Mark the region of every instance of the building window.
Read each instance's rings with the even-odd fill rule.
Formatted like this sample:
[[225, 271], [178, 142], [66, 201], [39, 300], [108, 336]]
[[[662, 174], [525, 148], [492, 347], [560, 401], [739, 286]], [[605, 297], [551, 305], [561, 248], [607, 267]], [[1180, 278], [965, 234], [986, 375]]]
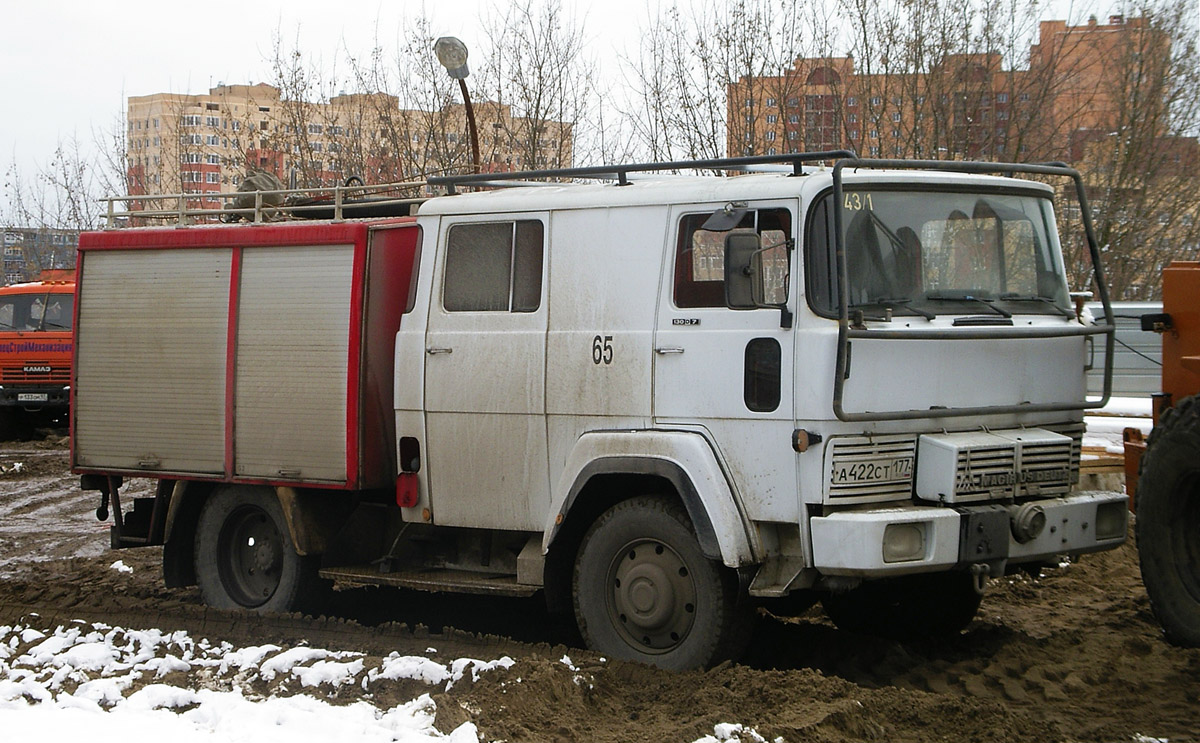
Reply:
[[205, 122], [206, 126], [217, 128], [221, 127], [221, 120], [219, 117], [207, 116]]
[[875, 157], [879, 156], [880, 148], [877, 146], [872, 146], [869, 148], [870, 156]]
[[201, 116], [197, 115], [186, 115], [182, 117], [183, 121], [183, 126], [199, 126], [201, 122]]
[[322, 126], [318, 124], [308, 124], [308, 133], [313, 134], [318, 134], [322, 133]]
[[856, 113], [850, 113], [847, 118], [848, 122], [853, 123], [857, 123], [858, 117]]
[[220, 165], [220, 156], [215, 154], [210, 154], [205, 157], [205, 163], [212, 165]]
[[776, 131], [768, 131], [765, 138], [769, 141], [774, 141], [776, 138]]
[[776, 99], [774, 98], [768, 98], [766, 101], [766, 106], [771, 107], [775, 106], [776, 104]]
[[879, 106], [882, 102], [882, 98], [878, 96], [872, 96], [869, 101], [871, 106]]
[[535, 312], [540, 306], [543, 266], [543, 224], [536, 220], [520, 220], [507, 222], [453, 225], [448, 234], [442, 301], [444, 309], [449, 312]]
[[798, 134], [795, 130], [792, 130], [788, 132], [788, 137], [786, 137], [790, 140], [794, 140], [796, 139]]
[[789, 117], [789, 123], [794, 124], [799, 124], [799, 118], [798, 114], [791, 114]]
[[891, 116], [891, 120], [894, 122], [899, 122], [901, 119], [901, 114], [898, 112], [893, 112]]
[[894, 138], [899, 138], [901, 135], [901, 131], [897, 128], [893, 128], [891, 131], [891, 136]]
[[851, 96], [846, 99], [846, 105], [849, 107], [853, 107], [857, 105], [856, 98]]
[[996, 96], [997, 103], [1007, 103], [1009, 99], [1008, 93], [998, 93]]
[[878, 130], [876, 129], [871, 129], [869, 132], [869, 137], [872, 139], [878, 139], [879, 137]]
[[849, 130], [849, 139], [855, 140], [859, 138], [859, 130]]
[[1024, 102], [1028, 102], [1029, 100], [1029, 94], [1027, 93], [1021, 93], [1019, 96], [1019, 101]]
[[775, 114], [769, 114], [766, 118], [768, 124], [776, 124], [778, 121], [778, 116]]
[[776, 148], [772, 147], [768, 149], [768, 153], [766, 154], [773, 156], [777, 154], [777, 152]]
[[205, 177], [206, 182], [212, 184], [216, 184], [220, 182], [220, 177], [219, 173], [214, 172], [210, 172], [205, 174], [206, 178]]
[[206, 138], [206, 144], [212, 146], [220, 146], [220, 137], [216, 135], [211, 135]]

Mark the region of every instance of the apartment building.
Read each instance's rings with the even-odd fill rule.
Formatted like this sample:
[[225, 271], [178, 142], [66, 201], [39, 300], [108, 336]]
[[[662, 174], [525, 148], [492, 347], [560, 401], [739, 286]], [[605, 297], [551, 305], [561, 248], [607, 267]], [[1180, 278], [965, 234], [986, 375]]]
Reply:
[[[312, 103], [285, 99], [277, 87], [261, 83], [253, 85], [218, 85], [204, 94], [161, 93], [129, 97], [127, 107], [128, 177], [132, 194], [193, 194], [200, 206], [215, 206], [214, 193], [234, 191], [251, 168], [272, 172], [288, 187], [312, 187], [339, 184], [354, 175], [369, 183], [396, 182], [449, 170], [469, 168], [472, 159], [465, 107], [460, 104], [433, 111], [401, 109], [397, 97], [381, 93], [338, 94], [326, 102]], [[475, 105], [483, 172], [571, 166], [573, 150], [571, 122], [537, 121], [513, 115], [511, 106], [486, 101]]]
[[1073, 27], [1060, 20], [1040, 22], [1038, 41], [1031, 45], [1028, 66], [1015, 69], [1005, 65], [1000, 53], [947, 54], [918, 73], [909, 61], [885, 56], [868, 71], [857, 69], [854, 57], [802, 57], [779, 76], [741, 78], [728, 88], [728, 150], [730, 155], [765, 154], [845, 148], [873, 157], [895, 157], [1022, 160], [1069, 159], [1079, 131], [1110, 131], [1121, 116], [1120, 60], [1139, 54], [1166, 53], [1168, 41], [1149, 28], [1145, 19], [1112, 16], [1106, 25], [1093, 20]]
[[20, 283], [39, 279], [45, 271], [58, 270], [65, 271], [74, 270], [79, 231], [73, 230], [13, 226], [3, 229], [3, 261], [4, 285]]

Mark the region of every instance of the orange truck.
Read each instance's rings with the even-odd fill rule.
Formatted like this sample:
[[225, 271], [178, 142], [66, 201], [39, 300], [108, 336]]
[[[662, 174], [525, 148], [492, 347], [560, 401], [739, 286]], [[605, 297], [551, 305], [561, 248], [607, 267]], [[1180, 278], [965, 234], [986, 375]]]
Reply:
[[1127, 484], [1137, 512], [1136, 531], [1143, 578], [1153, 610], [1168, 639], [1181, 645], [1200, 646], [1200, 262], [1174, 261], [1163, 271], [1163, 314], [1142, 315], [1142, 328], [1162, 334], [1162, 391], [1154, 396], [1154, 430], [1144, 443], [1133, 429], [1125, 431]]
[[37, 281], [0, 287], [0, 438], [16, 438], [26, 435], [37, 425], [46, 425], [65, 415], [69, 404], [75, 283], [73, 271], [47, 271]]

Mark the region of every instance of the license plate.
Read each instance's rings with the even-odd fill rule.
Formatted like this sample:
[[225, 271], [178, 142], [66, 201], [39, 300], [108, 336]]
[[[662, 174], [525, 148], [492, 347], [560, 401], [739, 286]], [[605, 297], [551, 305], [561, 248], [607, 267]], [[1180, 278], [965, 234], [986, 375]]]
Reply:
[[833, 484], [861, 484], [910, 479], [912, 474], [914, 458], [909, 456], [887, 459], [840, 463], [833, 468]]
[[18, 393], [17, 398], [18, 402], [48, 402], [48, 393]]

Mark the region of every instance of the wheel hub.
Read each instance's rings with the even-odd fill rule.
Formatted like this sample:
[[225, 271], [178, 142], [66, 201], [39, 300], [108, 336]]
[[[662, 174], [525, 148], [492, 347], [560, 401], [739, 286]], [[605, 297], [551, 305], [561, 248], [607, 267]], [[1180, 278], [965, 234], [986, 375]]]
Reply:
[[653, 540], [642, 540], [629, 545], [614, 559], [610, 569], [610, 611], [614, 624], [625, 641], [642, 652], [665, 652], [682, 642], [690, 630], [695, 616], [695, 585], [686, 565], [676, 552], [664, 543]]
[[250, 607], [261, 605], [271, 597], [279, 585], [283, 560], [282, 543], [278, 529], [264, 511], [254, 506], [246, 506], [230, 513], [222, 527], [220, 538], [219, 572], [229, 594], [240, 605]]

